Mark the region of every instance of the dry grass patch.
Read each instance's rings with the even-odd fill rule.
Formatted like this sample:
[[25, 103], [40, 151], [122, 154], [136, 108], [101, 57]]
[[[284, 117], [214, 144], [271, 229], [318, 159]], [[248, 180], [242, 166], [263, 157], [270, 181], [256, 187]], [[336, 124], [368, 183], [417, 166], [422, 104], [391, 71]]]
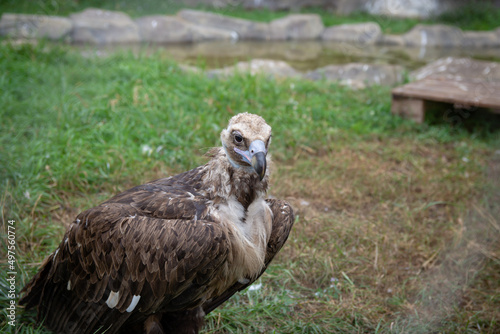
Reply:
[[313, 156], [303, 153], [285, 166], [279, 164], [273, 182], [272, 194], [289, 196], [299, 218], [288, 242], [277, 262], [291, 272], [290, 290], [303, 288], [303, 301], [298, 303], [301, 313], [308, 309], [302, 305], [307, 305], [319, 313], [329, 312], [338, 318], [358, 321], [357, 330], [383, 329], [401, 331], [409, 330], [420, 332], [439, 330], [445, 328], [461, 331], [472, 326], [483, 326], [481, 332], [493, 332], [498, 328], [499, 284], [494, 268], [498, 269], [500, 232], [497, 220], [482, 204], [482, 192], [488, 180], [484, 169], [490, 152], [486, 150], [469, 150], [466, 142], [447, 145], [424, 143], [398, 138], [385, 141], [372, 140], [367, 142], [341, 146], [328, 154]]

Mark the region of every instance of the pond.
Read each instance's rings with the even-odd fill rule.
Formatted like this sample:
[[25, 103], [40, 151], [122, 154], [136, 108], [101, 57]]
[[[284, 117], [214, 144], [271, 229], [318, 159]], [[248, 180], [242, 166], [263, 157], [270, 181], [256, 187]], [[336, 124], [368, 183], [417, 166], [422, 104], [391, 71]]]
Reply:
[[414, 48], [376, 45], [376, 46], [316, 41], [300, 41], [278, 42], [247, 41], [230, 42], [215, 41], [189, 44], [147, 45], [142, 44], [124, 45], [86, 46], [72, 45], [84, 55], [97, 55], [102, 56], [119, 51], [129, 51], [137, 54], [141, 53], [146, 54], [159, 53], [165, 57], [173, 59], [182, 64], [203, 67], [207, 69], [220, 68], [233, 65], [239, 61], [246, 61], [254, 59], [284, 60], [297, 70], [302, 71], [307, 71], [334, 64], [345, 64], [354, 62], [372, 64], [392, 64], [401, 65], [409, 70], [413, 70], [440, 58], [452, 56], [457, 57], [469, 57], [477, 59], [500, 61], [500, 48], [477, 49], [449, 48], [434, 48], [428, 47]]

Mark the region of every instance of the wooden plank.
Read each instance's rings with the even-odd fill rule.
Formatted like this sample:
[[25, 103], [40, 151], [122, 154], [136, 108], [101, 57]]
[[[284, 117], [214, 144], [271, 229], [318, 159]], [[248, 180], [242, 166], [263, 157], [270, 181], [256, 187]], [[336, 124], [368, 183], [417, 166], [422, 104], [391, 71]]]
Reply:
[[422, 99], [393, 95], [391, 110], [392, 113], [413, 120], [418, 123], [423, 123], [425, 116], [425, 101]]
[[404, 98], [402, 97], [426, 100], [477, 107], [494, 109], [493, 112], [498, 112], [500, 108], [500, 82], [472, 81], [451, 81], [435, 79], [423, 79], [423, 80], [410, 83], [400, 87], [393, 89], [393, 99]]

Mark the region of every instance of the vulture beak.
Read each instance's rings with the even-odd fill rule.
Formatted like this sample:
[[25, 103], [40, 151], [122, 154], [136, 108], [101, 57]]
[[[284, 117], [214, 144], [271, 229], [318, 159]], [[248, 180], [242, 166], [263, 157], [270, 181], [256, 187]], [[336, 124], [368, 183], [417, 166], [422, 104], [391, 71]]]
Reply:
[[266, 157], [267, 151], [264, 142], [260, 140], [254, 140], [250, 145], [248, 151], [243, 151], [235, 147], [234, 149], [236, 153], [240, 154], [242, 156], [243, 160], [250, 164], [259, 176], [261, 181], [264, 177], [266, 172], [267, 161], [266, 163]]

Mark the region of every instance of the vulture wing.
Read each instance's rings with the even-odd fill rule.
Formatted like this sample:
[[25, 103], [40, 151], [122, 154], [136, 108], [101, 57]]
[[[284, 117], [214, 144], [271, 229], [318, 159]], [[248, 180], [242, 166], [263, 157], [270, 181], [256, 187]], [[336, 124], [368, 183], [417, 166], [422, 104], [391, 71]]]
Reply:
[[[172, 312], [199, 305], [204, 302], [203, 295], [222, 294], [218, 285], [222, 278], [217, 276], [223, 272], [231, 248], [226, 230], [204, 213], [206, 199], [197, 192], [195, 185], [197, 173], [193, 170], [170, 179], [164, 179], [131, 189], [94, 208], [80, 214], [69, 229], [58, 249], [46, 260], [42, 269], [25, 288], [26, 293], [21, 302], [28, 307], [38, 306], [40, 317], [44, 318], [48, 327], [59, 333], [91, 333], [103, 331], [110, 334], [120, 330], [119, 324], [143, 324], [146, 317], [155, 311]], [[183, 182], [184, 176], [190, 183]]]

